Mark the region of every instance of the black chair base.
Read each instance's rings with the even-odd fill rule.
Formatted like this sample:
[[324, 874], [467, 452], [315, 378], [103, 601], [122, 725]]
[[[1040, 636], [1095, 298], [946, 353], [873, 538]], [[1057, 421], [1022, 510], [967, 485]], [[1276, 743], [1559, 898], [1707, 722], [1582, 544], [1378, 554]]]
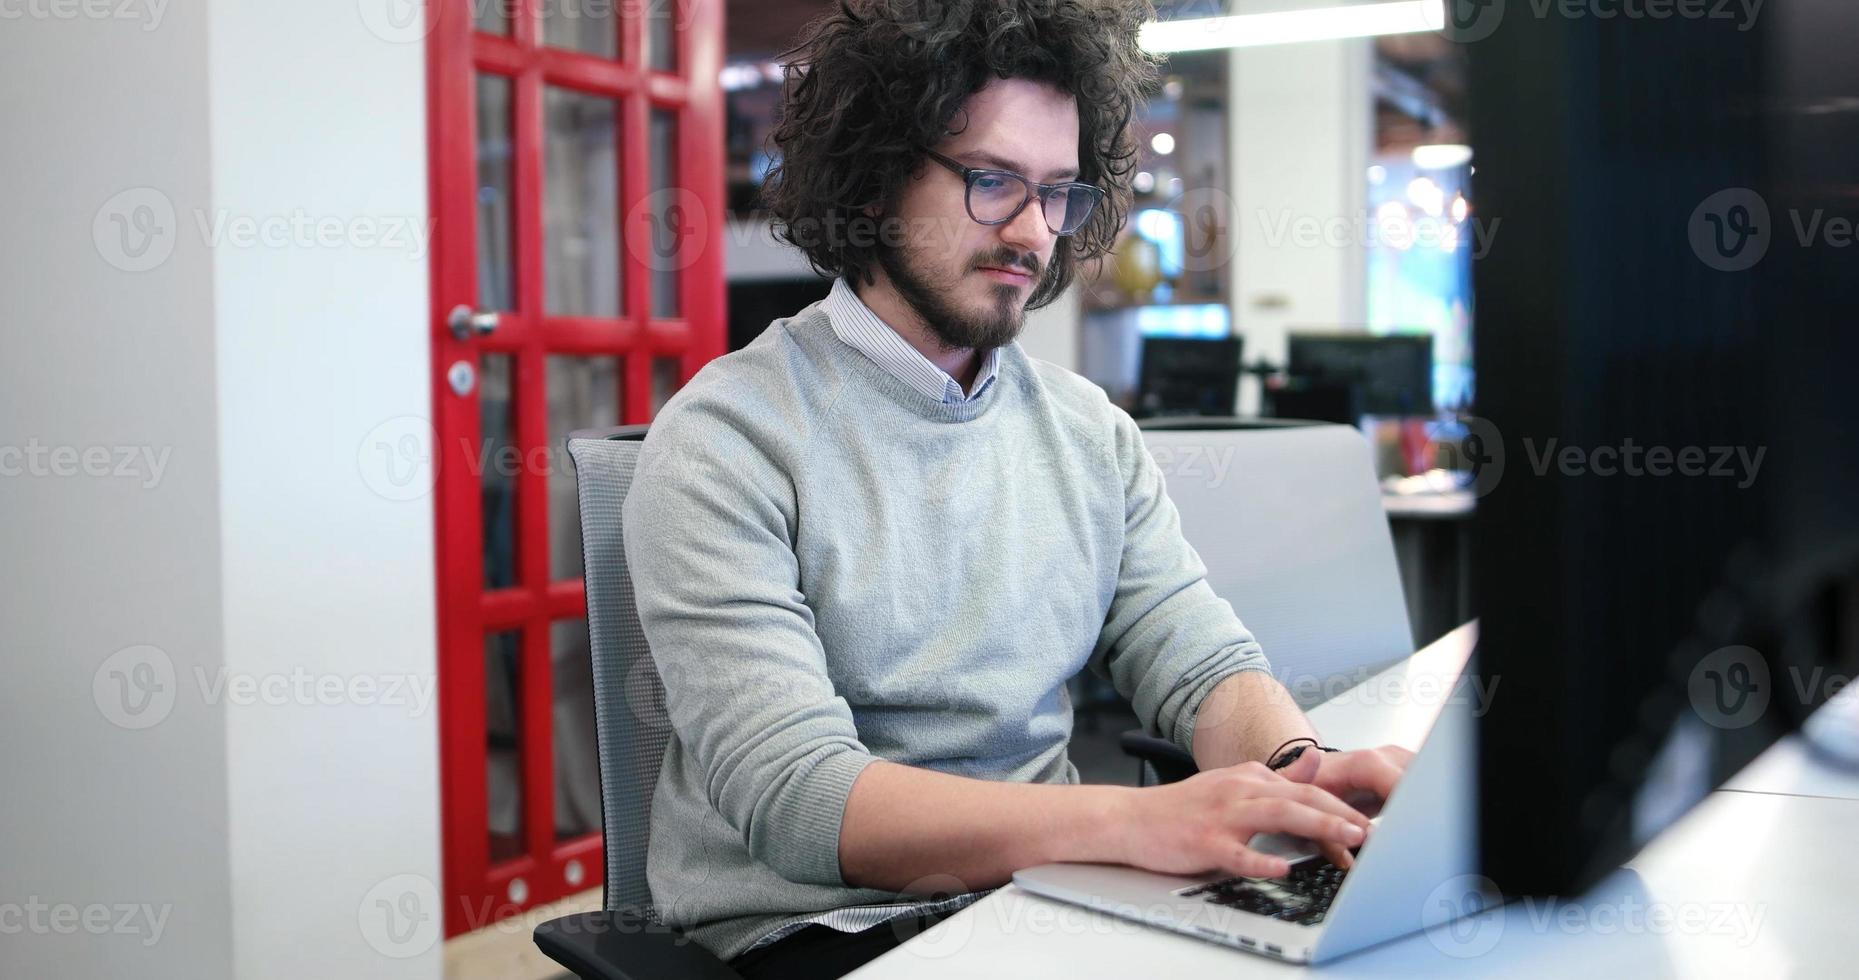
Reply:
[[584, 980], [742, 980], [741, 976], [704, 947], [679, 932], [633, 913], [602, 911], [560, 917], [537, 926], [532, 938], [542, 952]]

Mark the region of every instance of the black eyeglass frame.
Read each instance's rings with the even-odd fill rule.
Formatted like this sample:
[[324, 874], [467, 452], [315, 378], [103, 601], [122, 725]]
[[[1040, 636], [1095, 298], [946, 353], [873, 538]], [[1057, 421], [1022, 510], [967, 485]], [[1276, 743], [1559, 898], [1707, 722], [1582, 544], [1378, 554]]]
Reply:
[[[1054, 236], [1067, 237], [1074, 234], [1088, 222], [1106, 195], [1102, 189], [1092, 184], [1079, 181], [1068, 181], [1055, 184], [1043, 184], [1011, 171], [986, 168], [972, 168], [933, 150], [925, 149], [925, 153], [931, 159], [963, 178], [965, 187], [965, 209], [972, 220], [984, 225], [1000, 225], [1013, 221], [1036, 196], [1040, 199], [1042, 216], [1047, 216], [1047, 199], [1053, 193], [1061, 190], [1082, 189], [1089, 193], [1092, 202], [1077, 227], [1069, 232], [1054, 228], [1048, 216], [1046, 222]], [[1004, 217], [996, 220], [984, 220], [975, 215], [972, 205], [972, 195], [975, 179], [983, 176], [1005, 177], [1020, 182], [1026, 192], [1023, 200]]]

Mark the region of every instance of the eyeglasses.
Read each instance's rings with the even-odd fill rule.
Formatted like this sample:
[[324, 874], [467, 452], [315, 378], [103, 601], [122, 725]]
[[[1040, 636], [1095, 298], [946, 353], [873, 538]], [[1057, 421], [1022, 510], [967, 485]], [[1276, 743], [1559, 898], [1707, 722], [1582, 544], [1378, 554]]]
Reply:
[[1021, 213], [1037, 191], [1045, 218], [1051, 231], [1058, 236], [1070, 236], [1085, 224], [1105, 194], [1101, 189], [1091, 184], [1073, 181], [1056, 184], [1039, 184], [1011, 171], [971, 168], [932, 150], [925, 150], [930, 158], [963, 178], [966, 186], [966, 208], [971, 218], [984, 226], [1007, 223]]

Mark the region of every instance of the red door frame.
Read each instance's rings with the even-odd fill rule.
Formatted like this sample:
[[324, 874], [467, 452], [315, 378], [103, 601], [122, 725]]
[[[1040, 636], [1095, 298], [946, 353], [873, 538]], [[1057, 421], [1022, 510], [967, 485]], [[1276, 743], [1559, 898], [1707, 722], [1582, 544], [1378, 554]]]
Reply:
[[[431, 337], [437, 481], [435, 496], [445, 936], [451, 936], [603, 883], [602, 835], [555, 841], [549, 640], [550, 621], [586, 613], [581, 581], [549, 581], [547, 467], [521, 466], [517, 478], [518, 585], [487, 593], [483, 587], [478, 395], [454, 396], [445, 379], [449, 365], [493, 352], [512, 354], [516, 444], [526, 458], [548, 438], [542, 357], [551, 353], [622, 356], [622, 421], [645, 422], [652, 411], [652, 359], [676, 356], [680, 383], [724, 350], [726, 333], [721, 240], [725, 211], [723, 169], [722, 0], [620, 0], [621, 58], [615, 61], [540, 45], [542, 0], [505, 0], [512, 9], [509, 37], [473, 31], [470, 0], [430, 0], [427, 44], [430, 201], [434, 222]], [[619, 318], [542, 317], [541, 116], [545, 83], [611, 98], [621, 106], [619, 177], [624, 304]], [[456, 341], [445, 324], [448, 310], [477, 304], [476, 271], [474, 78], [483, 71], [512, 78], [514, 304], [491, 335]], [[487, 632], [523, 631], [518, 683], [525, 855], [492, 865], [487, 835], [484, 639]], [[676, 196], [690, 233], [672, 263], [681, 268], [679, 319], [650, 317], [650, 273], [640, 225], [653, 217], [634, 210], [648, 196], [648, 129], [651, 108], [673, 110], [678, 121]], [[677, 74], [648, 71], [643, 64], [642, 7], [677, 3]], [[583, 875], [577, 885], [565, 880], [569, 861], [578, 861]], [[523, 881], [521, 901], [511, 895], [512, 881]]]

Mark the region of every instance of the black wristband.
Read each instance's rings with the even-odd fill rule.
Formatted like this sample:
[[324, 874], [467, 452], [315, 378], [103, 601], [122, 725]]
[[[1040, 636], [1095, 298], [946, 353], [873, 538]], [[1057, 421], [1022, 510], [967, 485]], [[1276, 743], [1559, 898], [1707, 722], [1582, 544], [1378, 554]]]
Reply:
[[[1326, 752], [1336, 752], [1335, 748], [1321, 745], [1315, 738], [1301, 737], [1288, 740], [1277, 748], [1268, 758], [1267, 767], [1275, 772], [1289, 766], [1299, 759], [1307, 747]], [[1309, 743], [1308, 745], [1295, 745], [1300, 742]]]

